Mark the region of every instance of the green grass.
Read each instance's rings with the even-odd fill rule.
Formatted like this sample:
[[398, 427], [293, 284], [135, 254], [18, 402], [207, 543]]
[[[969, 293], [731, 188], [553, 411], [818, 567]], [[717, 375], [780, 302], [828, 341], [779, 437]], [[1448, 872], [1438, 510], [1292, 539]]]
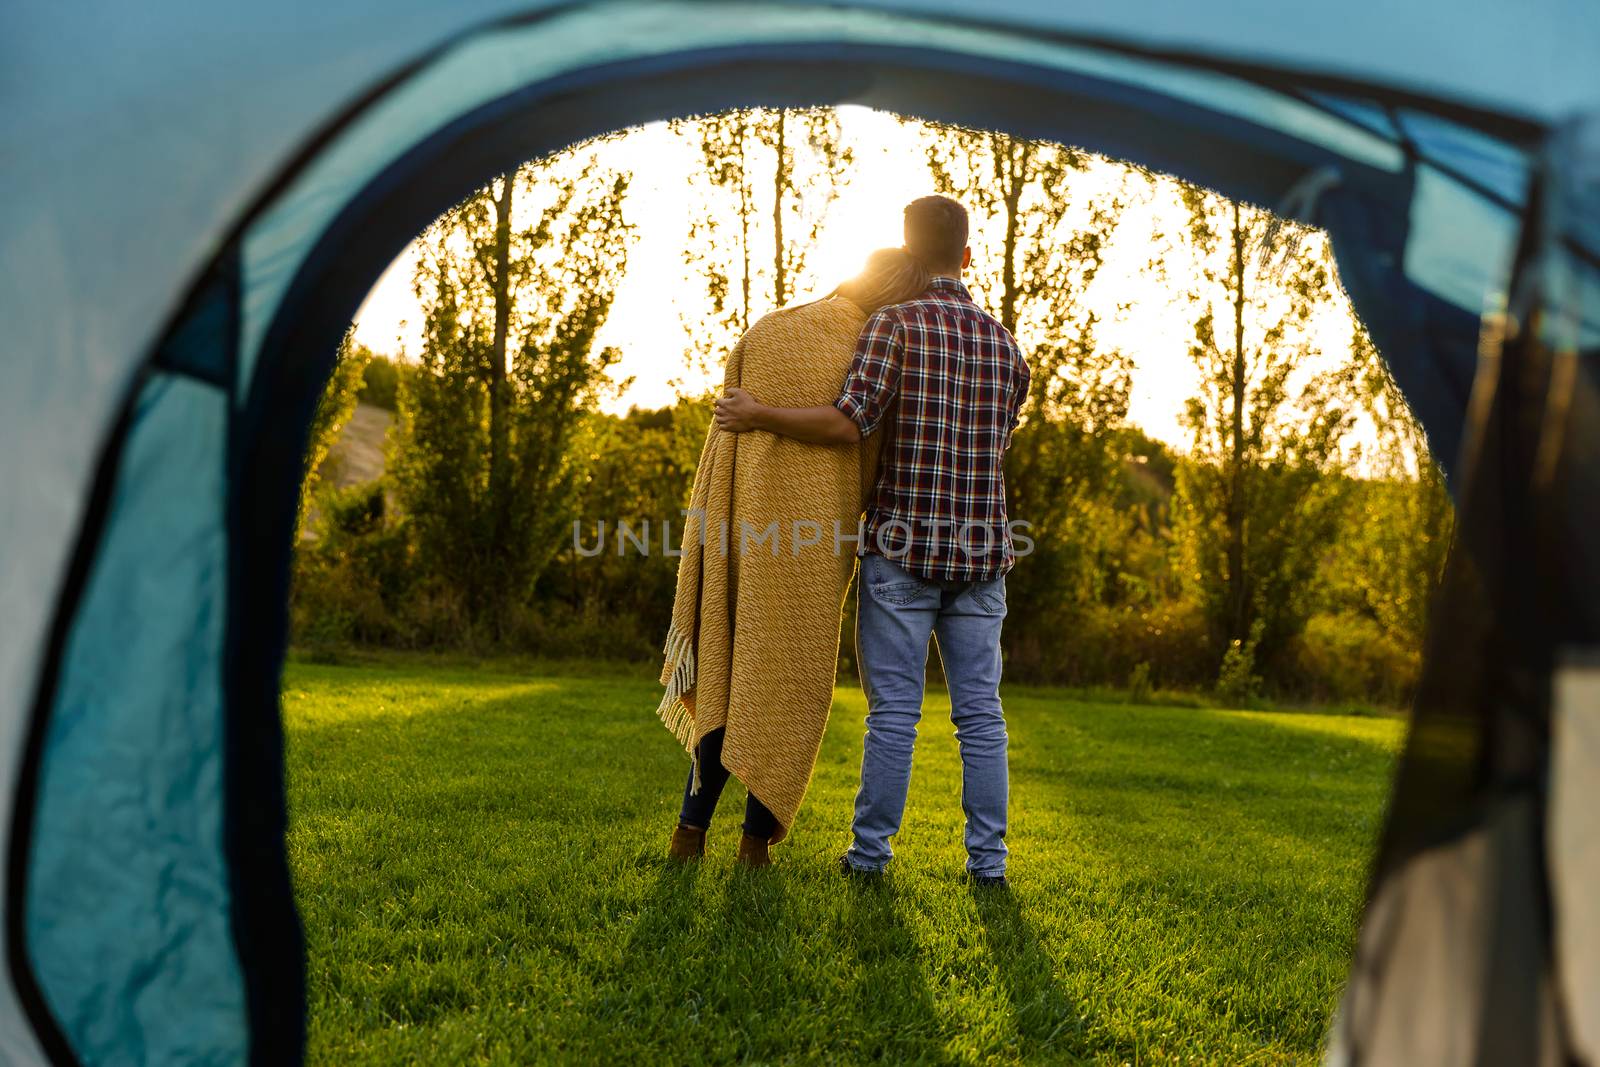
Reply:
[[878, 888], [843, 882], [833, 865], [846, 843], [865, 703], [859, 690], [841, 689], [807, 805], [770, 872], [735, 871], [732, 860], [743, 793], [731, 784], [704, 864], [680, 870], [662, 860], [688, 761], [651, 714], [659, 692], [648, 677], [546, 667], [536, 677], [490, 663], [476, 668], [401, 661], [352, 667], [293, 663], [286, 674], [292, 861], [308, 939], [312, 1062], [323, 1064], [865, 1062], [1312, 1063], [1346, 971], [1365, 871], [1402, 725], [1393, 719], [1082, 703], [1048, 690], [1007, 689], [1012, 750], [1011, 895], [975, 896], [961, 881], [959, 767], [944, 694], [931, 694], [893, 876]]

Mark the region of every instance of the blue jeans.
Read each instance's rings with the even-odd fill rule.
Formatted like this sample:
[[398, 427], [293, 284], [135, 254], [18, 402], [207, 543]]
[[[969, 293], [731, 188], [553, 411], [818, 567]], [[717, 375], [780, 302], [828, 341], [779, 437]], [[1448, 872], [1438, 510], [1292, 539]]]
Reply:
[[916, 730], [921, 713], [929, 638], [936, 637], [950, 694], [953, 720], [963, 768], [962, 791], [968, 871], [977, 877], [1004, 874], [1007, 856], [1005, 841], [1008, 798], [1007, 736], [998, 689], [1001, 673], [1000, 633], [1006, 610], [1004, 577], [985, 582], [938, 581], [919, 578], [882, 555], [863, 555], [858, 593], [857, 646], [868, 710], [861, 782], [855, 805], [852, 844], [845, 857], [856, 870], [880, 871], [892, 857], [889, 840], [900, 828], [909, 785]]

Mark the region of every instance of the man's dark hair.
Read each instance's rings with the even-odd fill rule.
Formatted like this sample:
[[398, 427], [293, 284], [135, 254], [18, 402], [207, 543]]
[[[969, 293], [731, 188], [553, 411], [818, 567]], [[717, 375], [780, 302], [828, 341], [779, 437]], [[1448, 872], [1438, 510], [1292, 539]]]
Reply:
[[949, 197], [933, 195], [913, 200], [904, 208], [904, 236], [906, 249], [931, 271], [938, 272], [960, 269], [968, 238], [968, 216], [964, 206]]

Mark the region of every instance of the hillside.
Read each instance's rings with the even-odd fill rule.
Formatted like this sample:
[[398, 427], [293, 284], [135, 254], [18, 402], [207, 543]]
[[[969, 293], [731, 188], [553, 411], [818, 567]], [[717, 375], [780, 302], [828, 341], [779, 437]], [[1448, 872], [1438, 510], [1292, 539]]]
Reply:
[[394, 417], [392, 412], [374, 405], [360, 403], [330, 450], [322, 470], [323, 476], [341, 489], [374, 481], [382, 475], [385, 465], [385, 441]]

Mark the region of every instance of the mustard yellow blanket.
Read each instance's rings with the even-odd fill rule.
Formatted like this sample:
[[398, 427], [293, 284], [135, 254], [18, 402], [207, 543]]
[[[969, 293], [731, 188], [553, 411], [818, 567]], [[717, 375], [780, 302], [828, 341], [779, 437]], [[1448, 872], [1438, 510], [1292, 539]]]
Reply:
[[[692, 755], [705, 733], [726, 726], [721, 762], [777, 816], [784, 837], [804, 799], [831, 707], [843, 602], [855, 569], [855, 544], [836, 535], [854, 536], [874, 472], [881, 433], [852, 446], [813, 446], [763, 432], [725, 433], [711, 425], [694, 480], [661, 679], [666, 691], [657, 715]], [[776, 311], [755, 323], [728, 358], [725, 384], [741, 386], [768, 405], [795, 407], [829, 404], [836, 400], [866, 316], [856, 305], [839, 296]]]

